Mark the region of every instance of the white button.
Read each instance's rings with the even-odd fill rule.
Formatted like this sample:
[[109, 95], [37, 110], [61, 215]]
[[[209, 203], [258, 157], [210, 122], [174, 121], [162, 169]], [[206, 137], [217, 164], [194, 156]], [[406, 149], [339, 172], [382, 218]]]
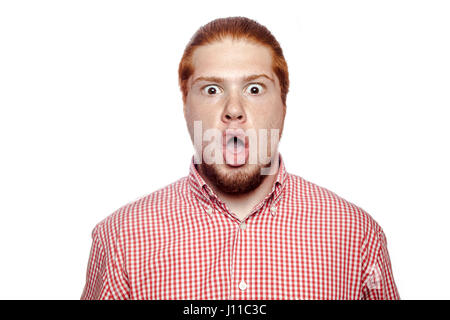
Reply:
[[207, 208], [207, 212], [209, 215], [212, 214], [212, 209], [209, 205]]
[[276, 214], [277, 208], [275, 205], [271, 207], [271, 211], [274, 215], [275, 212]]
[[243, 222], [240, 224], [240, 228], [243, 230], [246, 230], [247, 226], [246, 228], [246, 224], [247, 223]]
[[246, 282], [242, 280], [239, 285], [239, 289], [243, 291], [246, 290], [247, 286], [247, 283]]

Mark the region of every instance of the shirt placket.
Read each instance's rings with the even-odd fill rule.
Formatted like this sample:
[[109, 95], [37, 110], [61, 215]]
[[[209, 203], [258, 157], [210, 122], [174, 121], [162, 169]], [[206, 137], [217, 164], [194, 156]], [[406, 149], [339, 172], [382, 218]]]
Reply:
[[249, 243], [252, 238], [250, 232], [252, 232], [252, 222], [256, 221], [252, 217], [258, 212], [263, 215], [266, 210], [268, 210], [272, 216], [276, 214], [282, 194], [280, 186], [277, 186], [270, 195], [269, 195], [258, 205], [252, 211], [242, 222], [238, 223], [235, 229], [235, 234], [233, 248], [233, 255], [231, 268], [230, 293], [230, 299], [254, 299], [252, 292], [257, 285], [251, 275], [254, 272], [253, 267], [253, 260], [250, 256], [253, 244], [254, 243]]
[[247, 264], [248, 258], [248, 232], [251, 232], [249, 226], [249, 216], [243, 221], [236, 224], [233, 248], [234, 253], [232, 261], [230, 296], [230, 299], [248, 299], [252, 284], [249, 275], [249, 268], [252, 268]]
[[276, 211], [276, 204], [280, 197], [280, 185], [276, 185], [272, 191], [266, 198], [253, 208], [252, 212], [242, 221], [229, 211], [225, 203], [218, 199], [214, 193], [208, 186], [204, 185], [203, 191], [206, 198], [210, 199], [210, 210], [214, 207], [219, 211], [226, 215], [228, 219], [231, 219], [235, 225], [234, 232], [229, 271], [230, 280], [229, 281], [229, 294], [228, 299], [251, 299], [251, 293], [256, 284], [252, 282], [252, 267], [251, 260], [248, 256], [251, 252], [251, 244], [247, 243], [253, 239], [248, 235], [251, 230], [252, 216], [260, 211], [263, 212], [269, 207], [271, 215], [274, 215]]

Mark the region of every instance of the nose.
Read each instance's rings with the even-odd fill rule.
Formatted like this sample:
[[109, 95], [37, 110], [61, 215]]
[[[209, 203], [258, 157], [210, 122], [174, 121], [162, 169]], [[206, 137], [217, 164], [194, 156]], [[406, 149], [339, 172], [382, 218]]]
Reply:
[[239, 123], [244, 123], [246, 120], [246, 115], [242, 103], [239, 98], [240, 97], [230, 97], [230, 98], [226, 103], [224, 110], [223, 109], [222, 120], [223, 122], [228, 124], [232, 122], [236, 121]]

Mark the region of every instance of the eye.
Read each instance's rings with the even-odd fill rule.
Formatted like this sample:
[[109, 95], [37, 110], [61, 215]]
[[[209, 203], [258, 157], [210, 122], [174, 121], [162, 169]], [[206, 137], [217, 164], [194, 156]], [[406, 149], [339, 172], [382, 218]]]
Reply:
[[216, 85], [209, 85], [205, 87], [201, 90], [206, 94], [209, 95], [215, 95], [221, 92], [220, 88]]
[[252, 95], [257, 95], [263, 92], [263, 86], [260, 84], [253, 83], [255, 84], [251, 84], [246, 88], [246, 92]]

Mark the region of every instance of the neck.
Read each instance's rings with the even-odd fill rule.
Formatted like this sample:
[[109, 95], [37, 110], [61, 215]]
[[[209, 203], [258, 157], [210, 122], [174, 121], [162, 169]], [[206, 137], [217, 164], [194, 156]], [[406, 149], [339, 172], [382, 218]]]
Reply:
[[[205, 181], [213, 190], [216, 194], [227, 206], [229, 210], [237, 215], [240, 220], [244, 220], [246, 216], [250, 214], [253, 208], [259, 204], [271, 191], [276, 180], [279, 169], [279, 160], [275, 160], [271, 172], [274, 173], [266, 176], [258, 187], [251, 191], [245, 193], [233, 194], [223, 192], [219, 189], [199, 170], [200, 174]], [[276, 158], [274, 159], [278, 159], [278, 153]]]

